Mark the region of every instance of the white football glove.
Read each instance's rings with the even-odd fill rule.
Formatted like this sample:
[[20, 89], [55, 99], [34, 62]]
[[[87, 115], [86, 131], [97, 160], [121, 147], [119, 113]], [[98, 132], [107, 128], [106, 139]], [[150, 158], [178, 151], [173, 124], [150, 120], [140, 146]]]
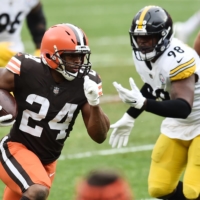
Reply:
[[118, 120], [115, 124], [109, 125], [111, 126], [109, 127], [114, 129], [111, 134], [109, 141], [109, 144], [114, 148], [117, 144], [117, 148], [120, 148], [122, 146], [126, 146], [128, 142], [129, 138], [129, 136], [134, 125], [134, 123], [135, 119], [131, 117], [131, 116], [126, 113], [125, 113], [120, 120]]
[[[0, 117], [0, 127], [10, 126], [14, 124], [15, 120], [14, 120], [10, 122], [4, 122], [7, 120], [12, 119], [13, 116], [10, 114]], [[0, 106], [0, 110], [2, 110], [2, 106]]]
[[128, 104], [132, 107], [134, 107], [138, 109], [141, 109], [145, 102], [146, 98], [143, 97], [140, 91], [136, 85], [133, 79], [131, 78], [129, 78], [129, 82], [132, 90], [129, 90], [121, 86], [121, 84], [116, 83], [118, 82], [113, 82], [114, 87], [115, 87], [119, 94], [119, 96], [123, 102]]
[[99, 104], [100, 103], [99, 96], [99, 91], [97, 83], [89, 79], [89, 76], [85, 76], [84, 79], [84, 92], [89, 104], [92, 106], [95, 106]]

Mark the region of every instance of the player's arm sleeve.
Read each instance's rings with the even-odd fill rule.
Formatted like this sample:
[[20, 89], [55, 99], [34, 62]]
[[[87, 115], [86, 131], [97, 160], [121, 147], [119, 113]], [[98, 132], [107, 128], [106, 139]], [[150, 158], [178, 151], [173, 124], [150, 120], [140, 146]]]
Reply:
[[21, 53], [19, 53], [17, 54], [11, 58], [9, 62], [7, 63], [6, 68], [8, 70], [15, 74], [20, 75], [21, 71], [21, 65], [23, 58], [23, 56], [21, 56], [17, 55]]
[[[163, 101], [161, 102], [150, 99], [147, 98], [146, 102], [144, 107], [147, 112], [150, 112], [156, 114], [160, 116], [174, 118], [179, 118], [186, 119], [191, 112], [192, 108], [188, 102], [184, 99], [180, 98], [169, 100]], [[195, 59], [192, 57], [188, 57], [190, 58], [185, 58], [185, 60], [177, 66], [170, 70], [169, 75], [170, 80], [171, 82], [176, 81], [178, 81], [189, 77], [195, 73], [196, 67]]]
[[[149, 84], [145, 83], [141, 89], [140, 92], [141, 90], [142, 95], [146, 98], [150, 99], [154, 99], [155, 101], [156, 97], [154, 96], [153, 96], [149, 89], [150, 88], [151, 88]], [[137, 109], [133, 107], [130, 107], [127, 111], [128, 114], [135, 119], [144, 111], [143, 107], [142, 109]]]
[[27, 16], [27, 25], [29, 29], [32, 36], [32, 38], [35, 44], [36, 49], [39, 49], [40, 47], [41, 41], [44, 34], [46, 30], [46, 19], [44, 13], [43, 8], [41, 3], [39, 3]]
[[151, 99], [147, 99], [146, 104], [146, 108], [144, 109], [148, 112], [150, 112], [160, 116], [174, 118], [181, 118], [186, 119], [191, 112], [192, 109], [188, 102], [186, 100], [179, 98], [172, 100], [168, 100], [160, 102]]

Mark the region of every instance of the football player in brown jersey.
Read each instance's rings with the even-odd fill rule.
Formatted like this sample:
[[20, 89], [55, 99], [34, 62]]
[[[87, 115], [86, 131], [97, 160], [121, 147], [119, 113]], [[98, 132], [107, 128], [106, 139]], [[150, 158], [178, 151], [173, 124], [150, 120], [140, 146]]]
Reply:
[[[56, 161], [60, 155], [65, 141], [73, 128], [77, 116], [80, 110], [89, 136], [97, 143], [102, 143], [106, 138], [110, 123], [108, 118], [99, 105], [99, 98], [102, 94], [102, 87], [101, 80], [97, 72], [91, 70], [90, 55], [90, 50], [87, 37], [81, 29], [71, 24], [58, 24], [51, 27], [45, 32], [41, 45], [41, 58], [32, 56], [28, 54], [19, 53], [12, 57], [5, 68], [0, 68], [0, 87], [14, 93], [18, 106], [18, 114], [16, 119], [9, 134], [2, 138], [0, 142], [0, 179], [7, 185], [3, 197], [4, 200], [44, 200], [48, 197], [56, 169]], [[10, 125], [10, 124], [0, 118], [0, 126]]]

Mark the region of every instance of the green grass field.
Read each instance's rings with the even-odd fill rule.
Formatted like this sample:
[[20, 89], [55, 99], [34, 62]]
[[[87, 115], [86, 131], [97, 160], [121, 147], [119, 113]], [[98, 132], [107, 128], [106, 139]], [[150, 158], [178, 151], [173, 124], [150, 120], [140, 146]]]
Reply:
[[[117, 94], [112, 84], [113, 81], [117, 81], [123, 85], [129, 88], [128, 78], [133, 77], [139, 87], [142, 83], [139, 77], [136, 73], [133, 65], [128, 31], [133, 17], [137, 11], [146, 5], [159, 5], [166, 9], [171, 15], [174, 21], [184, 21], [195, 12], [199, 9], [199, 1], [195, 0], [191, 1], [187, 0], [155, 0], [151, 1], [131, 0], [75, 0], [71, 1], [57, 0], [43, 0], [44, 9], [46, 14], [48, 27], [58, 23], [72, 23], [82, 28], [88, 36], [91, 50], [92, 51], [91, 60], [93, 64], [93, 69], [100, 73], [102, 79], [104, 95], [115, 95]], [[110, 129], [107, 140], [102, 144], [96, 144], [88, 136], [84, 127], [80, 115], [70, 136], [67, 140], [61, 157], [58, 161], [56, 176], [48, 200], [73, 200], [76, 181], [90, 170], [99, 167], [111, 167], [120, 170], [131, 184], [136, 200], [148, 199], [152, 198], [148, 195], [147, 188], [147, 180], [152, 146], [145, 146], [154, 144], [160, 132], [160, 124], [163, 118], [147, 113], [143, 113], [136, 121], [135, 126], [132, 131], [127, 147], [124, 152], [120, 152], [119, 149], [113, 149], [109, 146], [108, 142], [111, 131]], [[128, 106], [120, 102], [102, 104], [102, 107], [110, 119], [111, 123], [116, 122], [123, 114], [127, 110]], [[25, 24], [22, 33], [22, 38], [25, 44], [26, 51], [31, 53], [35, 50], [29, 34]], [[9, 128], [1, 128], [0, 133], [1, 137], [8, 132]], [[189, 42], [191, 47], [198, 30], [191, 36]], [[4, 185], [0, 181], [0, 191], [3, 191]], [[2, 192], [0, 192], [0, 198], [2, 198]]]

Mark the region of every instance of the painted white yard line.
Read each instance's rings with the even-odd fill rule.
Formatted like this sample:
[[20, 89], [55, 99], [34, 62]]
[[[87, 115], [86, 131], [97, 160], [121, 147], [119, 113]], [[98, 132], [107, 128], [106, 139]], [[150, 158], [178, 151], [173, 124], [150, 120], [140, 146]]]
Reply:
[[[63, 155], [60, 156], [59, 160], [74, 159], [80, 159], [95, 156], [99, 155], [102, 156], [106, 156], [116, 154], [120, 154], [132, 152], [147, 151], [152, 150], [154, 146], [153, 144], [149, 144], [147, 145], [143, 145], [134, 147], [130, 147], [117, 149], [110, 149], [97, 151], [91, 152], [87, 152], [75, 154]], [[157, 200], [154, 198], [144, 198], [142, 199], [137, 199], [140, 200]]]
[[94, 45], [103, 46], [108, 46], [112, 45], [113, 46], [126, 45], [130, 45], [130, 38], [128, 34], [126, 35], [116, 36], [112, 37], [114, 36], [110, 36], [95, 38], [90, 38], [90, 44]]
[[[91, 55], [90, 60], [92, 64], [92, 68], [94, 69], [97, 67], [112, 67], [119, 66], [123, 67], [129, 65], [133, 65], [133, 62], [131, 54], [131, 49], [129, 36], [128, 34], [126, 35], [117, 36], [113, 36], [94, 38], [90, 38], [90, 48], [93, 49], [94, 47], [98, 47], [98, 51], [95, 53]], [[26, 48], [25, 52], [34, 53], [32, 52], [31, 52], [33, 48], [33, 44], [31, 40], [24, 40], [24, 44]], [[125, 45], [125, 47], [130, 47], [130, 50], [126, 50], [127, 52], [121, 51], [119, 57], [119, 52], [114, 51], [103, 51], [103, 49], [108, 47], [112, 47], [112, 49], [123, 49]]]
[[116, 149], [118, 148], [112, 149], [102, 150], [98, 151], [88, 152], [73, 154], [65, 155], [61, 155], [59, 159], [59, 160], [72, 159], [80, 159], [95, 156], [99, 155], [102, 156], [106, 156], [116, 154], [121, 154], [125, 153], [134, 152], [145, 151], [152, 150], [154, 146], [153, 144], [147, 144], [149, 145], [145, 145], [133, 147], [122, 148]]
[[100, 97], [100, 100], [101, 104], [107, 103], [122, 102], [121, 99], [120, 99], [118, 94], [116, 95], [104, 95]]
[[[129, 45], [130, 43], [130, 39], [128, 33], [127, 35], [115, 36], [110, 36], [100, 37], [96, 38], [92, 37], [88, 40], [90, 40], [90, 44], [94, 45], [103, 46], [108, 46], [113, 45], [111, 46], [125, 45]], [[33, 42], [30, 40], [24, 40], [24, 45], [31, 48], [33, 46]]]

